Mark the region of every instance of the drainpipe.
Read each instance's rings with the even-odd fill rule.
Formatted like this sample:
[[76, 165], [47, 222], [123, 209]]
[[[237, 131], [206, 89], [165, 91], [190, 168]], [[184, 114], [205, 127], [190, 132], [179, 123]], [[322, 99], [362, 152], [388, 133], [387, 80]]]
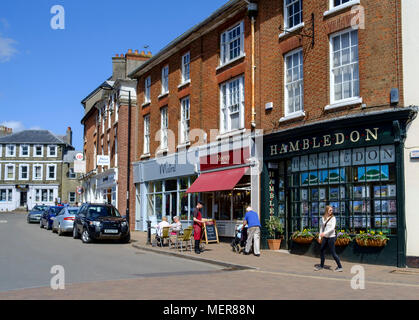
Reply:
[[253, 132], [256, 126], [255, 117], [255, 68], [256, 70], [255, 61], [255, 22], [258, 12], [258, 8], [257, 3], [248, 2], [248, 14], [251, 20], [251, 69], [252, 67], [251, 74], [251, 127]]

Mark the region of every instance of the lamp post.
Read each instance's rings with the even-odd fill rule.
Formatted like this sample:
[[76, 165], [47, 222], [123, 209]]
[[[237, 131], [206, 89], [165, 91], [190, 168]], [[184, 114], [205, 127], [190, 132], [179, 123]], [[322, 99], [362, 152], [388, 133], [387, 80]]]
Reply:
[[[129, 90], [119, 89], [119, 91], [129, 92], [128, 93], [128, 145], [127, 166], [127, 181], [126, 188], [127, 186], [126, 203], [126, 219], [129, 227], [130, 225], [130, 205], [129, 201], [130, 191], [130, 168], [131, 146], [131, 91]], [[100, 88], [106, 90], [112, 91], [115, 88], [107, 83], [104, 83]]]

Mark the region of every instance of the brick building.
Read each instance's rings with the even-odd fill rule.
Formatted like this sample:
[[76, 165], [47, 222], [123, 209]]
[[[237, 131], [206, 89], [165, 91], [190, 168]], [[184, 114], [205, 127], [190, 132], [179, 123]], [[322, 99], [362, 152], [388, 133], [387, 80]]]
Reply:
[[[205, 215], [220, 221], [221, 235], [232, 236], [234, 226], [243, 216], [244, 205], [250, 204], [261, 213], [262, 221], [272, 215], [280, 216], [285, 226], [284, 248], [295, 252], [304, 251], [315, 255], [317, 249], [314, 243], [308, 248], [300, 247], [290, 239], [292, 232], [306, 227], [316, 230], [326, 202], [334, 207], [339, 227], [355, 232], [370, 229], [387, 234], [390, 239], [386, 247], [372, 254], [353, 243], [342, 252], [344, 259], [397, 265], [402, 266], [419, 255], [412, 232], [407, 240], [404, 231], [413, 227], [415, 219], [411, 207], [405, 206], [404, 199], [412, 203], [411, 195], [405, 191], [405, 182], [417, 190], [417, 185], [406, 172], [417, 172], [414, 162], [406, 160], [408, 152], [404, 147], [405, 136], [413, 148], [417, 135], [416, 108], [407, 106], [419, 104], [412, 85], [414, 71], [409, 67], [417, 65], [412, 56], [418, 46], [411, 36], [415, 25], [413, 15], [419, 9], [413, 2], [360, 0], [328, 0], [322, 1], [278, 0], [245, 1], [231, 0], [199, 24], [171, 42], [160, 52], [129, 75], [137, 80], [137, 98], [138, 104], [133, 172], [136, 196], [130, 199], [132, 207], [136, 206], [136, 229], [144, 231], [146, 219], [157, 220], [164, 216], [180, 215], [186, 224], [198, 197], [206, 202]], [[258, 147], [254, 152], [252, 134], [257, 128], [264, 131], [263, 155]], [[231, 174], [227, 190], [215, 182]], [[244, 168], [263, 174], [247, 177]], [[230, 161], [236, 151], [240, 155], [237, 162]], [[266, 245], [266, 230], [263, 228], [263, 244]], [[216, 161], [207, 164], [212, 155]], [[189, 161], [180, 165], [185, 156]]]
[[111, 203], [116, 206], [121, 213], [125, 215], [127, 206], [128, 148], [129, 108], [136, 109], [136, 81], [127, 78], [127, 74], [151, 57], [151, 53], [147, 53], [129, 50], [126, 54], [117, 55], [112, 58], [112, 76], [97, 87], [82, 102], [85, 114], [81, 121], [84, 126], [84, 160], [86, 164], [86, 171], [80, 179], [83, 190], [83, 202]]

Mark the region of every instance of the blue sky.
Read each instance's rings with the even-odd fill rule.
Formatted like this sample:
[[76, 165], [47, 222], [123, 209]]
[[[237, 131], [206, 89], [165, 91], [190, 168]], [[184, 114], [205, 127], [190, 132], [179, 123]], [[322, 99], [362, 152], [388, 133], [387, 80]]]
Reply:
[[[111, 58], [116, 54], [126, 53], [128, 49], [150, 51], [155, 54], [175, 38], [203, 20], [228, 1], [226, 0], [212, 0], [208, 1], [184, 0], [173, 1], [169, 0], [152, 1], [140, 0], [14, 0], [12, 1], [0, 1], [0, 125], [12, 126], [15, 131], [34, 128], [50, 130], [54, 133], [64, 135], [69, 125], [73, 131], [73, 144], [78, 150], [82, 150], [83, 138], [83, 128], [80, 121], [83, 116], [83, 108], [80, 101], [112, 74]], [[65, 30], [55, 30], [51, 28], [51, 21], [55, 15], [50, 12], [53, 5], [61, 5], [65, 11]]]

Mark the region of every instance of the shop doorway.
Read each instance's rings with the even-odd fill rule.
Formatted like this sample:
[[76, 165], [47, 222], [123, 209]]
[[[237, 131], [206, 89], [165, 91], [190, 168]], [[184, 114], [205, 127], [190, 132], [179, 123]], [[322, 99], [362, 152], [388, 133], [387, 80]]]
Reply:
[[26, 191], [22, 191], [21, 193], [20, 191], [20, 207], [26, 207], [27, 203], [27, 193]]

